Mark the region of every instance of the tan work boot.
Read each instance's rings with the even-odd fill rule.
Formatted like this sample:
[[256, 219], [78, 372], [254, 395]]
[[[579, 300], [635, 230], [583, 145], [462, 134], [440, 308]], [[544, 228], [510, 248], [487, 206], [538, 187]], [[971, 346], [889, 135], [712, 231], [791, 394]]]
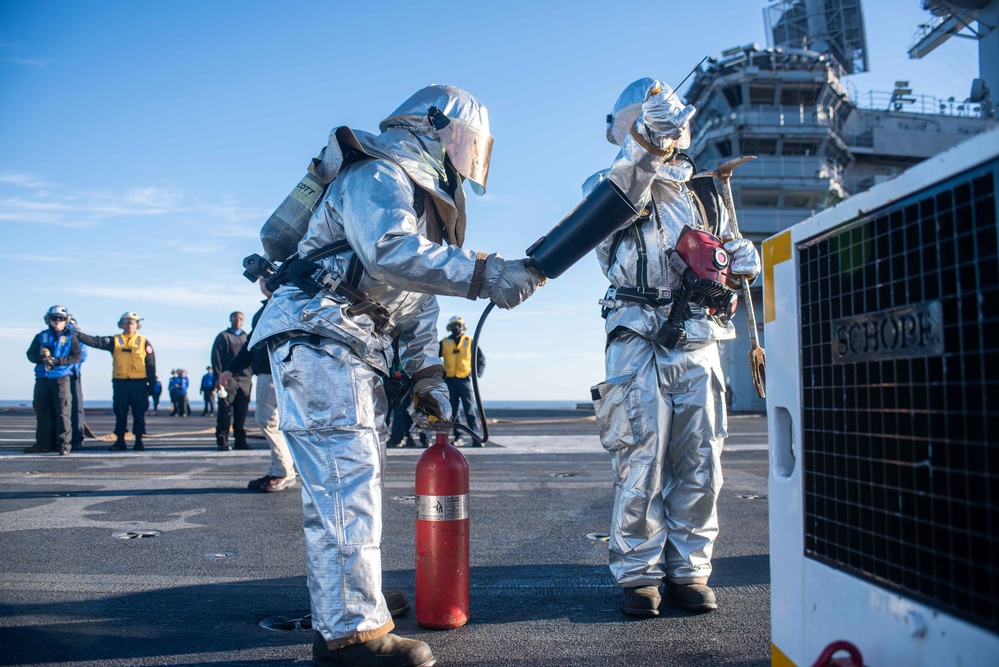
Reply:
[[624, 613], [631, 616], [646, 617], [659, 617], [659, 608], [661, 601], [661, 597], [658, 586], [652, 585], [624, 589], [621, 604], [621, 608]]
[[685, 583], [677, 583], [665, 580], [665, 589], [677, 606], [686, 611], [693, 613], [704, 613], [718, 609], [715, 593], [707, 584]]
[[317, 631], [314, 636], [313, 649], [313, 664], [319, 667], [432, 667], [436, 661], [429, 646], [424, 642], [403, 638], [390, 633], [378, 638], [336, 649], [330, 649], [326, 641]]

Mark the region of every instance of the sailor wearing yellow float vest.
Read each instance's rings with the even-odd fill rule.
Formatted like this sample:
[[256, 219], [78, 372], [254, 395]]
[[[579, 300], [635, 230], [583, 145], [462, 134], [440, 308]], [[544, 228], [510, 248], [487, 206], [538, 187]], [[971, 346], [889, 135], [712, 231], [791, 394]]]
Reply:
[[82, 343], [91, 347], [111, 352], [113, 359], [113, 408], [116, 419], [115, 428], [116, 442], [109, 449], [113, 451], [124, 451], [126, 447], [124, 435], [127, 431], [128, 410], [132, 411], [133, 426], [132, 431], [135, 437], [134, 451], [144, 450], [142, 437], [145, 433], [145, 411], [148, 406], [147, 397], [156, 381], [154, 352], [152, 346], [145, 337], [137, 332], [143, 319], [133, 312], [124, 312], [118, 323], [123, 333], [113, 336], [91, 336], [81, 332], [76, 333]]
[[[471, 374], [473, 370], [472, 351], [472, 338], [465, 334], [466, 326], [462, 317], [451, 317], [447, 327], [450, 335], [441, 340], [439, 353], [443, 360], [445, 372], [445, 382], [449, 391], [451, 408], [456, 423], [458, 419], [458, 409], [460, 400], [467, 425], [474, 433], [480, 433], [476, 411], [473, 402], [473, 391]], [[477, 352], [474, 366], [476, 377], [481, 377], [485, 366], [485, 357], [480, 348]], [[455, 446], [463, 445], [461, 432], [455, 428]], [[473, 447], [481, 447], [483, 443], [473, 442]]]

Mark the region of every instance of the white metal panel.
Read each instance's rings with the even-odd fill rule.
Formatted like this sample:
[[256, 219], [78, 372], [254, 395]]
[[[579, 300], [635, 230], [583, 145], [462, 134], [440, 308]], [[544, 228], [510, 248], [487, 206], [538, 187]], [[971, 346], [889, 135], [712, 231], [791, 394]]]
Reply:
[[772, 641], [776, 648], [799, 667], [811, 665], [825, 647], [834, 640], [849, 640], [859, 647], [868, 665], [919, 667], [953, 665], [986, 667], [999, 664], [999, 635], [921, 603], [804, 556], [804, 499], [802, 445], [802, 406], [800, 316], [797, 244], [848, 224], [877, 209], [995, 158], [999, 153], [999, 128], [921, 163], [896, 178], [822, 212], [764, 243], [764, 261], [781, 245], [789, 250], [790, 258], [766, 268], [765, 321], [767, 348], [767, 405], [770, 428], [769, 441], [771, 465], [769, 491], [771, 555]]

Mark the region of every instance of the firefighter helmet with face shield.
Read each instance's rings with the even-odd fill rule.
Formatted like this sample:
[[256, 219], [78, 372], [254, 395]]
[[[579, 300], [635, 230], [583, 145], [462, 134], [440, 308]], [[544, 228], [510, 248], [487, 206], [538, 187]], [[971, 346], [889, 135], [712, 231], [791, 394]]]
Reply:
[[490, 134], [487, 109], [473, 95], [459, 88], [447, 85], [433, 84], [416, 92], [379, 125], [381, 132], [393, 126], [399, 121], [412, 125], [428, 124], [438, 136], [448, 158], [456, 171], [464, 178], [468, 180], [473, 191], [480, 195], [485, 194], [493, 138]]
[[[682, 101], [671, 87], [655, 79], [648, 77], [644, 77], [628, 85], [621, 94], [614, 105], [612, 112], [607, 115], [606, 137], [611, 144], [622, 145], [642, 111], [643, 105], [650, 91], [657, 88], [668, 96], [672, 95], [678, 107], [683, 107]], [[689, 122], [682, 125], [680, 138], [676, 142], [676, 148], [683, 150], [690, 147], [691, 141], [690, 127]]]

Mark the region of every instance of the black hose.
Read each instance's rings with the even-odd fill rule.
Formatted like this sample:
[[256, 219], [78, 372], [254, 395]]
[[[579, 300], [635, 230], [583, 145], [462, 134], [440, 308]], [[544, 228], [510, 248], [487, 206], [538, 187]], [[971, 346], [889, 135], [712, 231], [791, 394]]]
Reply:
[[458, 422], [458, 416], [453, 414], [453, 427], [458, 430], [467, 433], [475, 443], [481, 445], [488, 441], [488, 425], [478, 386], [477, 359], [479, 338], [485, 321], [491, 310], [495, 307], [495, 303], [490, 302], [480, 317], [475, 330], [472, 341], [472, 371], [471, 375], [476, 406], [482, 430], [482, 435], [477, 434], [468, 427]]

